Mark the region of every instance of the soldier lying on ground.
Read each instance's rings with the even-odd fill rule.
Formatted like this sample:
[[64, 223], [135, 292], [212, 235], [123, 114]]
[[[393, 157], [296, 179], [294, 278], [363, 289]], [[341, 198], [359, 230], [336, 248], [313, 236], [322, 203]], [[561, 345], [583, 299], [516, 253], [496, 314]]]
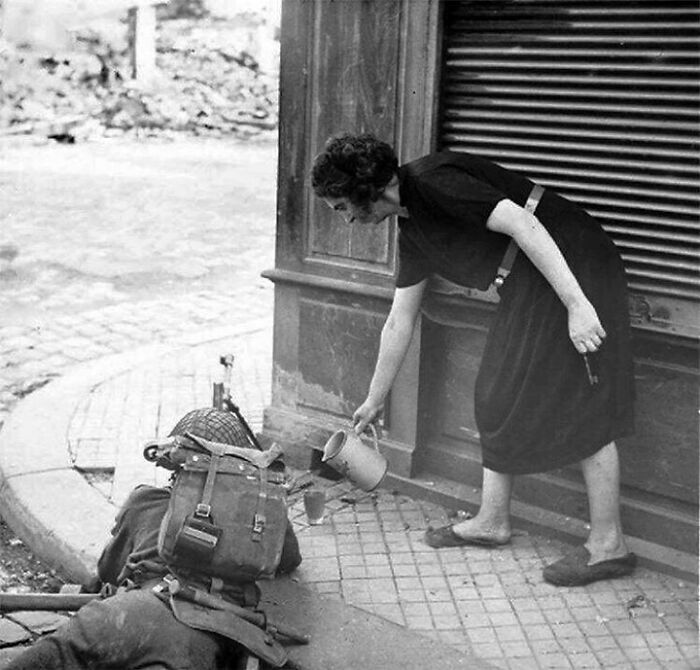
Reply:
[[[234, 667], [245, 651], [240, 645], [221, 635], [192, 628], [178, 620], [171, 610], [168, 592], [152, 590], [170, 571], [158, 552], [158, 537], [161, 521], [168, 507], [171, 489], [140, 485], [131, 494], [118, 514], [112, 536], [98, 561], [98, 578], [92, 586], [96, 590], [105, 584], [130, 588], [105, 599], [97, 599], [82, 607], [70, 621], [52, 634], [42, 638], [11, 662], [6, 670], [54, 670], [162, 668], [182, 670], [221, 670]], [[248, 444], [245, 434], [236, 415], [214, 409], [191, 411], [178, 422], [170, 435], [193, 434], [205, 440], [232, 445]], [[251, 582], [225, 586], [222, 592], [227, 601], [246, 607], [254, 607], [259, 599], [259, 588]], [[301, 562], [298, 542], [289, 521], [277, 574], [292, 572]]]

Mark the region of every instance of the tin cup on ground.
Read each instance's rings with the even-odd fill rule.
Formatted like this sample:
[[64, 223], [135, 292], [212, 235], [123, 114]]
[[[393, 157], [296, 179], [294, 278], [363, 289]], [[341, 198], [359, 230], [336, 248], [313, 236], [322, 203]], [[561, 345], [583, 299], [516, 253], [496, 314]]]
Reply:
[[304, 507], [309, 525], [319, 525], [323, 523], [326, 498], [325, 489], [314, 487], [305, 491], [304, 496]]

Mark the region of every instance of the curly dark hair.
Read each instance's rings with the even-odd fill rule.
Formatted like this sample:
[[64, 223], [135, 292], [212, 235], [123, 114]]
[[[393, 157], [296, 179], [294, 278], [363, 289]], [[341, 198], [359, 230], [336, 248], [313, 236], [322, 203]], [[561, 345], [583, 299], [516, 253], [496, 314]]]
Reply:
[[398, 160], [392, 147], [371, 134], [342, 134], [330, 138], [326, 143], [323, 151], [315, 158], [311, 172], [312, 188], [318, 197], [344, 197], [357, 206], [364, 207], [378, 199], [381, 191], [391, 180], [398, 170]]

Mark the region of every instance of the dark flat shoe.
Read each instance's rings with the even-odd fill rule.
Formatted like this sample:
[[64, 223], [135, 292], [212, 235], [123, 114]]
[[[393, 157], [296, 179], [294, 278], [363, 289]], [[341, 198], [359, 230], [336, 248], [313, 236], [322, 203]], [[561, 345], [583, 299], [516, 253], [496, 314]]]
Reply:
[[469, 546], [496, 547], [508, 543], [497, 541], [491, 538], [483, 537], [462, 537], [456, 534], [453, 529], [453, 525], [449, 524], [438, 528], [429, 527], [426, 531], [424, 538], [425, 542], [430, 546], [434, 548]]
[[559, 560], [545, 567], [543, 571], [543, 577], [546, 582], [559, 586], [581, 586], [597, 581], [628, 576], [634, 572], [638, 560], [634, 553], [629, 553], [623, 557], [601, 561], [592, 565], [587, 565], [591, 555], [585, 546], [580, 546]]

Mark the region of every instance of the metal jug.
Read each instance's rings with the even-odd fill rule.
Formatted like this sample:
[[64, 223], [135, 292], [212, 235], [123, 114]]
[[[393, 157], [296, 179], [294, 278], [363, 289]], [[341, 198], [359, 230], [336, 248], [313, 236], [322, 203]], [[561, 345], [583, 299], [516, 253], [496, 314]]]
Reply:
[[358, 487], [368, 492], [373, 490], [381, 483], [388, 469], [388, 463], [385, 457], [379, 452], [377, 433], [373, 424], [369, 424], [372, 432], [373, 442], [373, 447], [367, 446], [353, 430], [338, 430], [329, 439], [324, 448], [322, 461], [327, 463]]

